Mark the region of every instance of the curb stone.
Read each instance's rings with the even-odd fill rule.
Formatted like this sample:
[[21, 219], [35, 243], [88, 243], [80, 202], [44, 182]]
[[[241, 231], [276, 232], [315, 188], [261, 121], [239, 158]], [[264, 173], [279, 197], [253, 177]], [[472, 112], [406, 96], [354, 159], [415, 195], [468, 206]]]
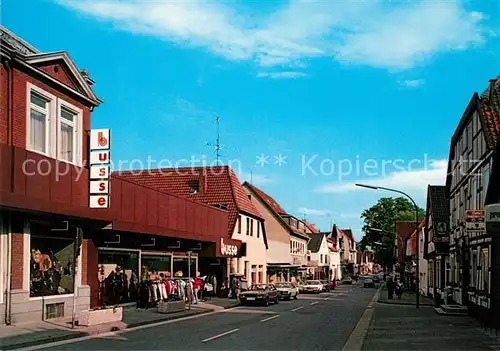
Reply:
[[112, 330], [115, 328], [111, 328], [111, 330], [101, 331], [97, 330], [92, 332], [76, 331], [70, 331], [65, 335], [54, 336], [50, 336], [43, 338], [12, 344], [4, 345], [0, 345], [0, 350], [3, 351], [28, 348], [42, 344], [47, 344], [67, 340], [75, 339], [88, 336], [96, 335], [112, 331], [125, 330], [137, 327], [173, 320], [179, 319], [184, 317], [188, 317], [210, 313], [215, 311], [211, 309], [204, 309], [193, 313], [188, 316], [172, 316], [151, 320], [127, 324], [124, 328], [120, 329]]

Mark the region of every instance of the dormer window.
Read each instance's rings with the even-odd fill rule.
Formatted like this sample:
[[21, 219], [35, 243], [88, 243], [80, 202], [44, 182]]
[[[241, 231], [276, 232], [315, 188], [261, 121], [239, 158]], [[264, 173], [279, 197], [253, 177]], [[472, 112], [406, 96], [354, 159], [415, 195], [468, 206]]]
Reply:
[[199, 189], [199, 182], [197, 181], [192, 181], [194, 182], [190, 182], [189, 187], [190, 185], [190, 189], [189, 193], [190, 195], [194, 195], [198, 193]]

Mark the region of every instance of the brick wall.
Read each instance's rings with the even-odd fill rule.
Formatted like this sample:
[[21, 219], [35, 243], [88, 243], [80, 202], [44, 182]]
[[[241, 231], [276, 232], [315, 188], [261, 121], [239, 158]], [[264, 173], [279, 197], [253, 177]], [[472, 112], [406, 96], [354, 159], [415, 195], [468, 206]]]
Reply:
[[23, 282], [24, 252], [24, 238], [23, 234], [12, 234], [12, 261], [11, 259], [12, 268], [11, 289], [23, 289]]
[[70, 87], [75, 88], [75, 85], [70, 77], [70, 76], [66, 70], [59, 64], [51, 64], [53, 65], [49, 65], [42, 67], [41, 68], [41, 69], [54, 78]]
[[14, 96], [13, 109], [13, 124], [12, 128], [13, 132], [13, 144], [16, 146], [25, 148], [26, 146], [27, 99], [27, 81], [53, 95], [83, 110], [83, 130], [81, 131], [83, 143], [83, 156], [86, 157], [87, 143], [87, 137], [85, 131], [90, 129], [90, 109], [78, 101], [73, 99], [61, 92], [42, 82], [41, 82], [18, 70], [14, 70], [13, 78], [14, 80], [14, 87], [13, 92]]

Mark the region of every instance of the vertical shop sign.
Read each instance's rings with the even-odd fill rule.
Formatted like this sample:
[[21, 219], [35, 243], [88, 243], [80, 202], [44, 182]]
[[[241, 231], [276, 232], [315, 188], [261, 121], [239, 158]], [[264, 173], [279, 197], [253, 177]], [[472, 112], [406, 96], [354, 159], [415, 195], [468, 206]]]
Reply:
[[89, 208], [109, 208], [110, 181], [110, 152], [111, 136], [110, 129], [96, 129], [90, 131], [90, 150], [89, 195]]

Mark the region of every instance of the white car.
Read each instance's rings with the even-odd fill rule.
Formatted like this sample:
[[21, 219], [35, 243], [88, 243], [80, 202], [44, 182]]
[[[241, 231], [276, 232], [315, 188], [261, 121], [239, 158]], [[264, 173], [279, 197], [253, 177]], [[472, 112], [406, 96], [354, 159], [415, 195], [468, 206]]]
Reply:
[[289, 300], [293, 298], [293, 299], [297, 299], [298, 293], [299, 293], [298, 288], [295, 284], [291, 283], [284, 282], [282, 283], [276, 283], [275, 286], [279, 292], [280, 299], [284, 299]]
[[308, 282], [307, 280], [303, 288], [305, 293], [317, 293], [317, 294], [321, 293], [324, 287], [324, 285], [318, 280], [309, 280]]

